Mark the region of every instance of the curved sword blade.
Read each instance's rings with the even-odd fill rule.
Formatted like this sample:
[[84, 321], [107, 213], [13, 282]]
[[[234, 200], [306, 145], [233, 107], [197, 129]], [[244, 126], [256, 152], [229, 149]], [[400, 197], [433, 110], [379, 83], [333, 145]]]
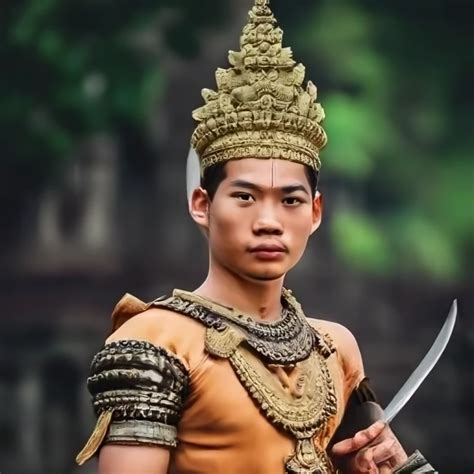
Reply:
[[436, 364], [445, 349], [450, 338], [456, 321], [457, 311], [457, 300], [455, 299], [452, 304], [447, 318], [441, 330], [429, 351], [389, 404], [384, 411], [384, 421], [391, 422], [394, 418], [405, 405], [416, 391]]

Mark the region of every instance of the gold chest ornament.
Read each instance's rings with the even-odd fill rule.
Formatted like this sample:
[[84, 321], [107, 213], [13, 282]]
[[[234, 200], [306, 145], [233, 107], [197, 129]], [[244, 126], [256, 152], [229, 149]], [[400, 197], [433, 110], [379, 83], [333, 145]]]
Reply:
[[241, 344], [246, 337], [236, 328], [227, 327], [223, 332], [209, 327], [206, 332], [206, 350], [212, 355], [228, 359], [240, 381], [266, 417], [272, 423], [282, 428], [296, 439], [295, 453], [286, 461], [286, 474], [325, 474], [335, 472], [325, 451], [317, 448], [314, 442], [315, 436], [326, 433], [329, 418], [336, 414], [337, 402], [331, 377], [324, 356], [316, 350], [312, 351], [308, 358], [300, 362], [288, 365], [274, 364], [266, 364], [253, 352]]
[[295, 452], [286, 462], [286, 474], [331, 474], [335, 472], [330, 460], [325, 451], [316, 447], [315, 442], [316, 437], [326, 437], [329, 419], [337, 413], [337, 400], [331, 375], [326, 360], [335, 350], [333, 343], [309, 325], [301, 307], [288, 289], [282, 289], [283, 310], [281, 320], [273, 323], [259, 323], [248, 316], [188, 292], [176, 289], [170, 298], [153, 302], [152, 306], [162, 307], [190, 317], [206, 326], [205, 350], [211, 355], [228, 360], [241, 383], [269, 421], [289, 434], [296, 440]]

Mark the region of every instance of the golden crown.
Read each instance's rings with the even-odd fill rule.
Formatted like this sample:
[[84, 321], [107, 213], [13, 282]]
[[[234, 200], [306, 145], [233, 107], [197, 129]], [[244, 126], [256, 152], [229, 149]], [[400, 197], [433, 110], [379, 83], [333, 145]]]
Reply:
[[283, 159], [308, 165], [316, 170], [320, 169], [319, 151], [327, 142], [327, 136], [320, 124], [324, 118], [324, 109], [316, 102], [317, 88], [310, 80], [304, 90], [302, 86], [306, 67], [293, 61], [291, 48], [282, 46], [283, 31], [276, 25], [276, 20], [269, 6], [269, 0], [257, 0], [249, 14], [249, 23], [244, 27], [240, 42], [241, 52], [229, 51], [229, 61], [232, 67], [226, 69], [218, 68], [216, 72], [217, 92], [206, 88], [201, 91], [206, 104], [192, 112], [193, 118], [199, 123], [193, 133], [191, 143], [199, 158], [202, 172], [211, 165], [229, 160], [246, 158]]

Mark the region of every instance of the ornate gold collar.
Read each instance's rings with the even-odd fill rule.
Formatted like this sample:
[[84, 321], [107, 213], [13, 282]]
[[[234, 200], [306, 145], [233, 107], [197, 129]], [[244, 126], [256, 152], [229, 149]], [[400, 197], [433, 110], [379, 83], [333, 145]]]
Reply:
[[312, 351], [316, 350], [326, 358], [335, 350], [328, 343], [321, 334], [309, 325], [299, 304], [289, 290], [283, 289], [282, 296], [282, 303], [283, 307], [281, 319], [273, 322], [260, 322], [249, 316], [192, 293], [181, 290], [174, 290], [173, 295], [165, 300], [156, 300], [151, 305], [177, 312], [195, 319], [209, 328], [215, 329], [219, 333], [225, 333], [227, 329], [234, 329], [240, 335], [240, 339], [245, 342], [255, 351], [261, 355], [265, 362], [277, 364], [292, 364], [307, 359]]

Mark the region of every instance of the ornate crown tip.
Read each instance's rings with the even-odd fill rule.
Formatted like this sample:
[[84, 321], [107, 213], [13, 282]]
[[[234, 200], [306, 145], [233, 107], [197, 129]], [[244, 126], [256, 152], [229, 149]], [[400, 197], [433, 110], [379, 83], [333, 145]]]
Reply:
[[193, 116], [199, 123], [192, 136], [192, 144], [200, 159], [202, 170], [211, 165], [225, 160], [249, 157], [260, 158], [281, 158], [306, 164], [316, 169], [320, 168], [319, 151], [326, 143], [326, 135], [320, 124], [325, 114], [320, 104], [316, 103], [317, 89], [311, 81], [303, 88], [305, 68], [293, 60], [291, 48], [282, 46], [283, 32], [276, 24], [276, 20], [269, 6], [269, 0], [257, 0], [249, 14], [249, 21], [243, 30], [240, 41], [240, 52], [229, 51], [230, 68], [216, 70], [217, 92], [206, 90], [202, 93], [206, 104], [194, 111]]

